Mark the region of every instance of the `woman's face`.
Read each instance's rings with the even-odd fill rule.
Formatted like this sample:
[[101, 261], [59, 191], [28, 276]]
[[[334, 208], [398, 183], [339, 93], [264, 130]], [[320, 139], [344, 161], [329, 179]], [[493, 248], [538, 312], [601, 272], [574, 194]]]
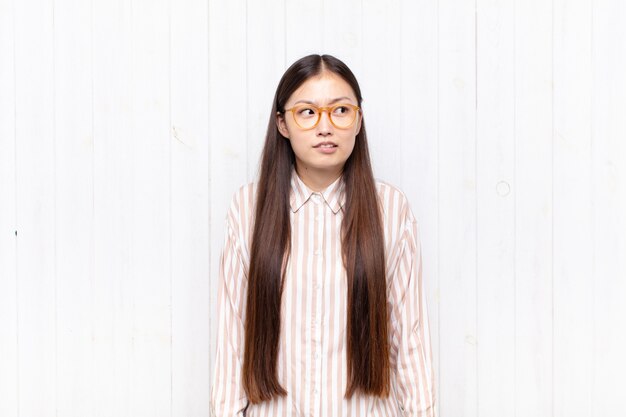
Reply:
[[[291, 112], [287, 111], [284, 115], [277, 115], [277, 122], [280, 133], [289, 140], [295, 155], [298, 172], [318, 173], [324, 175], [332, 175], [341, 172], [346, 161], [351, 154], [355, 144], [355, 138], [360, 130], [362, 118], [361, 111], [356, 116], [356, 121], [346, 128], [336, 128], [330, 121], [328, 112], [323, 112], [317, 126], [308, 130], [304, 130], [297, 125]], [[357, 99], [350, 85], [338, 75], [329, 71], [323, 71], [318, 75], [310, 78], [306, 81], [290, 96], [285, 105], [285, 110], [303, 102], [308, 102], [320, 107], [331, 106], [337, 104], [347, 104], [358, 105]], [[337, 146], [330, 149], [317, 146], [323, 142], [331, 142]]]

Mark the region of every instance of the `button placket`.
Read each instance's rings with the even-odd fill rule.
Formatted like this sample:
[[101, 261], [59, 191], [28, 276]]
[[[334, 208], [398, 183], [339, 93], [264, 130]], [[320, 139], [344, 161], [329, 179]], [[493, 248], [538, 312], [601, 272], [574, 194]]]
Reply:
[[[319, 240], [318, 218], [319, 202], [317, 193], [314, 193], [310, 196], [312, 215], [309, 220], [314, 221], [312, 247], [312, 251], [314, 267], [316, 269], [319, 264], [319, 260], [321, 253], [319, 247]], [[316, 338], [316, 327], [315, 323], [316, 319], [316, 285], [316, 274], [311, 275], [312, 294], [313, 304], [311, 312], [311, 316], [307, 318], [310, 334], [310, 341], [312, 344], [310, 354], [312, 358], [316, 352], [315, 348]], [[307, 410], [307, 415], [315, 415], [315, 402], [317, 394], [316, 367], [318, 362], [312, 360], [310, 378], [307, 385], [308, 395], [312, 404], [310, 410]]]
[[314, 223], [316, 239], [314, 246], [315, 261], [317, 266], [317, 273], [313, 278], [313, 288], [314, 294], [313, 298], [316, 304], [316, 315], [311, 318], [312, 340], [313, 344], [312, 349], [312, 360], [314, 364], [314, 368], [312, 371], [312, 407], [311, 411], [315, 416], [319, 415], [320, 399], [319, 395], [321, 390], [322, 376], [321, 367], [322, 345], [321, 340], [323, 331], [322, 329], [323, 303], [321, 290], [324, 277], [323, 272], [325, 257], [324, 249], [325, 235], [324, 214], [326, 209], [322, 196], [316, 193], [313, 200], [316, 204], [314, 210]]

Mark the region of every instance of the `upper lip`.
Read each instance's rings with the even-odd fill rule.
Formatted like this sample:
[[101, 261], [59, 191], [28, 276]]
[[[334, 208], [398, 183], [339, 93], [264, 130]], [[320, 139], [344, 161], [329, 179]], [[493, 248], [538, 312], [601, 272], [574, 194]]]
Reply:
[[315, 145], [314, 147], [318, 147], [322, 145], [325, 145], [330, 144], [336, 146], [337, 146], [337, 144], [331, 141], [323, 141], [325, 142], [321, 142]]

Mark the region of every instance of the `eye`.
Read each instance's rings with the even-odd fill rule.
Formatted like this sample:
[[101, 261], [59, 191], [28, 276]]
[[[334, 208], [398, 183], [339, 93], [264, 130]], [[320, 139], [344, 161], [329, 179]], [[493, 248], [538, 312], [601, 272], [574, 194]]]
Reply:
[[349, 107], [345, 106], [339, 106], [335, 108], [334, 113], [338, 115], [343, 115], [348, 114], [353, 110]]
[[306, 117], [315, 115], [316, 113], [315, 109], [308, 107], [303, 107], [297, 111], [297, 113], [299, 116]]

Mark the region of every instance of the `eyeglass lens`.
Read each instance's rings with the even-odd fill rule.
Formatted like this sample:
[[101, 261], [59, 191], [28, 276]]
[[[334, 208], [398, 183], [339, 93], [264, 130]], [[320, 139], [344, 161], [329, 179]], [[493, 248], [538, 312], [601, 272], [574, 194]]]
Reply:
[[[294, 109], [294, 116], [298, 125], [303, 128], [311, 128], [316, 125], [319, 119], [321, 119], [320, 114], [320, 110], [318, 108], [311, 106], [302, 106]], [[348, 127], [353, 123], [357, 112], [352, 107], [339, 105], [332, 108], [328, 111], [332, 122], [336, 126], [342, 128]]]

